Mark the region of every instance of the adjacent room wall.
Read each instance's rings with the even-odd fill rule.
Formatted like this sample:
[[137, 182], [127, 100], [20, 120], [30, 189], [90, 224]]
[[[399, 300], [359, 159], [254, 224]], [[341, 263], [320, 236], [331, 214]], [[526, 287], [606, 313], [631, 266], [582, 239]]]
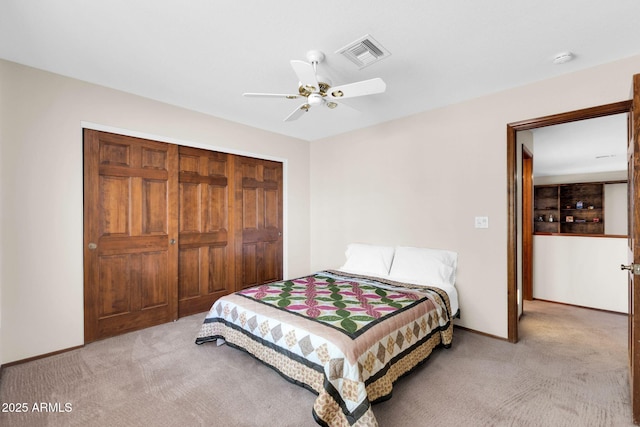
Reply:
[[628, 272], [620, 270], [619, 265], [625, 262], [628, 250], [626, 238], [535, 235], [534, 240], [534, 271], [533, 298], [624, 313], [628, 313]]
[[0, 267], [0, 349], [0, 363], [7, 363], [76, 346], [83, 345], [83, 194], [82, 125], [183, 144], [279, 160], [285, 162], [285, 258], [286, 274], [296, 276], [308, 273], [310, 262], [309, 219], [309, 142], [267, 132], [136, 96], [0, 60], [0, 188], [2, 211], [0, 226], [2, 263]]
[[605, 234], [623, 235], [627, 235], [628, 224], [627, 193], [628, 183], [621, 183], [617, 184], [605, 184], [604, 191], [605, 228]]
[[[503, 338], [507, 337], [507, 212], [506, 125], [510, 123], [629, 99], [632, 74], [640, 72], [640, 55], [627, 59], [392, 121], [373, 127], [313, 142], [311, 146], [311, 265], [313, 270], [339, 266], [344, 260], [344, 249], [349, 242], [366, 242], [390, 245], [409, 245], [451, 249], [459, 253], [457, 286], [460, 296], [461, 319], [456, 321], [460, 325]], [[474, 216], [489, 216], [489, 229], [474, 229]], [[429, 82], [416, 82], [416, 87], [428, 87]]]

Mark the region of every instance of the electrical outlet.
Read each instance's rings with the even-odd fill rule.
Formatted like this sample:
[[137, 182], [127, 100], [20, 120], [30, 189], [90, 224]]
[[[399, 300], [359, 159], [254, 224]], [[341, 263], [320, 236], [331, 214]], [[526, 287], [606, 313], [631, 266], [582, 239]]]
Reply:
[[486, 216], [476, 216], [475, 219], [475, 228], [489, 228], [489, 218]]

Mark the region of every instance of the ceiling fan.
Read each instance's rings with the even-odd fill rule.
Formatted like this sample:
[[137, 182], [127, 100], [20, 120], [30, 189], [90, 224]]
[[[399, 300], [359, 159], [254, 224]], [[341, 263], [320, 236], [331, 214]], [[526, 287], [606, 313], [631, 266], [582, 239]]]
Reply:
[[386, 89], [386, 84], [380, 77], [339, 86], [331, 87], [331, 81], [317, 74], [317, 65], [324, 60], [325, 56], [322, 52], [315, 50], [310, 50], [306, 56], [309, 62], [298, 60], [290, 60], [291, 65], [299, 81], [298, 94], [250, 93], [243, 93], [244, 97], [279, 98], [293, 99], [306, 98], [303, 103], [284, 119], [284, 121], [294, 121], [310, 110], [312, 106], [324, 105], [332, 110], [339, 105], [338, 100], [355, 97], [383, 93]]

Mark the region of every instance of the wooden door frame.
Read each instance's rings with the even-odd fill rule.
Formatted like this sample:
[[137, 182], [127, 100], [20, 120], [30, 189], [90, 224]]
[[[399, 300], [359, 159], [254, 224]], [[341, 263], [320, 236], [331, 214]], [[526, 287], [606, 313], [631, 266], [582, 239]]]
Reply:
[[[628, 261], [632, 264], [640, 264], [640, 212], [636, 195], [640, 184], [640, 162], [638, 146], [640, 135], [640, 74], [635, 74], [633, 78], [631, 87], [632, 105], [632, 111], [629, 115], [627, 144], [628, 202], [628, 251], [629, 257]], [[629, 271], [628, 278], [629, 312], [628, 321], [630, 376], [630, 386], [632, 415], [634, 424], [640, 424], [640, 351], [638, 351], [640, 339], [640, 321], [638, 313], [640, 312], [640, 288], [638, 284], [638, 279], [633, 272]]]
[[523, 145], [522, 150], [522, 210], [523, 208], [522, 217], [522, 300], [533, 300], [533, 160], [533, 154]]
[[532, 119], [515, 122], [507, 124], [507, 244], [507, 288], [508, 310], [508, 341], [514, 343], [518, 342], [518, 301], [517, 294], [518, 284], [517, 257], [519, 249], [517, 243], [517, 201], [519, 196], [517, 192], [517, 131], [529, 130], [554, 125], [630, 112], [632, 107], [632, 100], [627, 100], [620, 102]]

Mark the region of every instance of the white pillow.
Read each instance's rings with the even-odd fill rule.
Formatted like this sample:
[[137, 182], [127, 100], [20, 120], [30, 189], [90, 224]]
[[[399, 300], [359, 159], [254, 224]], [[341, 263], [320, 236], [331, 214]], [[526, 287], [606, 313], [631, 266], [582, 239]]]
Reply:
[[396, 247], [395, 253], [389, 277], [392, 280], [420, 285], [442, 286], [444, 285], [453, 286], [455, 283], [457, 264], [457, 253], [452, 251], [424, 248], [402, 247]]
[[394, 248], [386, 246], [379, 246], [357, 243], [349, 244], [345, 253], [347, 259], [344, 265], [339, 268], [339, 270], [356, 274], [367, 275], [381, 277], [387, 277], [390, 270], [394, 255]]

